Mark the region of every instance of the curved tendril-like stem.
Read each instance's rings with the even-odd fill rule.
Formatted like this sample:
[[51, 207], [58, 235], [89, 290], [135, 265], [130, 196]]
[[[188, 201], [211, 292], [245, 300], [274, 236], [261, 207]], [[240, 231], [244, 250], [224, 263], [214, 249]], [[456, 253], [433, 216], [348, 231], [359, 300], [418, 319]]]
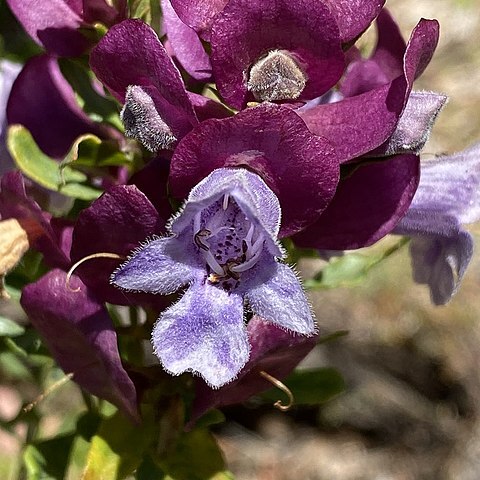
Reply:
[[118, 259], [122, 260], [126, 258], [125, 257], [115, 253], [103, 252], [92, 254], [84, 257], [78, 261], [71, 267], [67, 273], [66, 280], [66, 286], [70, 291], [75, 292], [81, 291], [79, 288], [74, 289], [70, 287], [70, 281], [71, 277], [76, 269], [84, 262], [91, 259], [100, 258], [107, 258]]
[[35, 406], [46, 398], [46, 397], [72, 379], [74, 375], [72, 372], [67, 374], [49, 387], [32, 402], [27, 405], [23, 408], [23, 412], [27, 413], [32, 410]]
[[294, 397], [290, 389], [283, 383], [263, 370], [259, 372], [261, 376], [271, 383], [276, 387], [284, 392], [288, 396], [289, 400], [288, 404], [284, 405], [280, 399], [274, 403], [274, 407], [282, 411], [287, 411], [293, 406], [294, 402]]

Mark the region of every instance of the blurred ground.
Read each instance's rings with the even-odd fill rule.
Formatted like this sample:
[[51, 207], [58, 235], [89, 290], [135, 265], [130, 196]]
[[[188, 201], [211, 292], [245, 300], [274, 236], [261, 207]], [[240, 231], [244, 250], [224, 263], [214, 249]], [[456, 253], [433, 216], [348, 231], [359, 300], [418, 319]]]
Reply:
[[[478, 480], [480, 476], [480, 256], [477, 251], [460, 291], [447, 307], [432, 307], [427, 289], [412, 283], [407, 248], [396, 254], [369, 274], [368, 280], [362, 287], [323, 291], [312, 296], [320, 327], [325, 331], [348, 329], [350, 334], [338, 341], [319, 347], [307, 361], [309, 365], [336, 366], [347, 379], [347, 391], [320, 409], [297, 409], [287, 414], [271, 411], [259, 418], [252, 428], [249, 409], [230, 411], [231, 421], [218, 435], [231, 468], [240, 480]], [[435, 153], [457, 151], [480, 139], [480, 5], [478, 0], [389, 0], [387, 4], [398, 20], [406, 38], [420, 17], [439, 19], [441, 27], [441, 41], [432, 62], [416, 85], [416, 89], [438, 91], [448, 94], [450, 101], [438, 120], [431, 139], [425, 149], [425, 159]], [[317, 266], [304, 262], [303, 269], [306, 275]], [[478, 247], [480, 239], [480, 226], [474, 231]]]
[[[320, 408], [296, 409], [284, 415], [271, 408], [254, 412], [247, 407], [228, 410], [229, 422], [216, 433], [231, 469], [240, 480], [478, 480], [480, 476], [480, 310], [480, 254], [476, 254], [459, 293], [447, 307], [432, 307], [427, 289], [412, 283], [408, 253], [405, 248], [375, 269], [361, 287], [323, 291], [312, 296], [320, 328], [324, 333], [344, 329], [350, 330], [349, 336], [318, 348], [307, 360], [308, 365], [333, 366], [341, 371], [347, 382], [347, 392]], [[441, 39], [436, 55], [416, 87], [446, 93], [451, 100], [440, 117], [425, 151], [430, 154], [460, 150], [480, 138], [480, 0], [388, 0], [388, 4], [407, 36], [420, 17], [440, 19]], [[8, 478], [6, 459], [14, 456], [26, 432], [18, 430], [18, 441], [10, 435], [0, 434], [0, 479]], [[9, 420], [18, 410], [21, 401], [10, 388], [0, 387], [0, 420]], [[42, 405], [43, 411], [66, 412], [71, 406], [71, 395], [79, 394], [68, 386]], [[45, 434], [57, 428], [62, 418], [56, 413], [47, 418], [42, 428]], [[301, 266], [307, 276], [320, 266], [305, 261]], [[480, 227], [473, 231], [479, 246]]]

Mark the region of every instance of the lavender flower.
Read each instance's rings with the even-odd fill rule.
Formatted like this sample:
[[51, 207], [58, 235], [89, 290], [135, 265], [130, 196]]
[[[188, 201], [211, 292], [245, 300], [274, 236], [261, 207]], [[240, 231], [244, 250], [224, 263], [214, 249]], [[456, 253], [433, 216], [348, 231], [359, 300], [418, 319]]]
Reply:
[[112, 283], [125, 289], [152, 293], [169, 294], [188, 284], [188, 289], [179, 301], [162, 313], [153, 331], [152, 338], [155, 351], [165, 369], [175, 375], [188, 371], [200, 374], [211, 387], [219, 387], [233, 380], [248, 360], [250, 348], [244, 322], [244, 299], [248, 302], [254, 313], [282, 328], [305, 335], [315, 333], [315, 325], [307, 299], [295, 274], [289, 267], [276, 260], [284, 255], [276, 240], [279, 229], [281, 212], [278, 199], [259, 176], [244, 169], [222, 169], [216, 170], [192, 189], [181, 213], [171, 219], [167, 229], [171, 236], [146, 241], [112, 276]]
[[416, 282], [429, 285], [432, 302], [437, 305], [446, 304], [458, 289], [473, 253], [473, 237], [462, 228], [462, 224], [474, 223], [480, 219], [480, 144], [477, 143], [468, 149], [453, 155], [440, 157], [434, 160], [422, 163], [422, 175], [419, 186], [412, 203], [406, 215], [395, 228], [394, 233], [412, 236], [410, 248], [414, 278]]

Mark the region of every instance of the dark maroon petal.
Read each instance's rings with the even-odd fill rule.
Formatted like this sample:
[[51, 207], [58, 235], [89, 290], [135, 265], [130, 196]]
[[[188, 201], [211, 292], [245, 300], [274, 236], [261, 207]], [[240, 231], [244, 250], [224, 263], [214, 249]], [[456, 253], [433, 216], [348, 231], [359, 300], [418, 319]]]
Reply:
[[205, 81], [211, 79], [211, 66], [209, 57], [204, 48], [196, 32], [182, 21], [177, 15], [171, 4], [170, 0], [161, 0], [162, 11], [163, 15], [163, 22], [167, 35], [169, 41], [175, 57], [193, 79]]
[[210, 40], [210, 29], [215, 16], [222, 10], [228, 2], [228, 0], [204, 0], [200, 1], [196, 0], [171, 0], [171, 3], [179, 18], [187, 25], [191, 27], [200, 34], [200, 36], [206, 40]]
[[[159, 114], [163, 120], [172, 130], [176, 137], [180, 138], [188, 132], [197, 121], [180, 73], [168, 55], [153, 29], [142, 21], [137, 19], [131, 19], [122, 22], [112, 27], [95, 48], [91, 51], [90, 62], [91, 68], [100, 80], [120, 102], [124, 103], [127, 86], [134, 85], [153, 87], [157, 94], [152, 97]], [[149, 95], [153, 89], [149, 88]]]
[[326, 0], [325, 2], [328, 6], [338, 25], [342, 42], [346, 43], [353, 40], [366, 30], [370, 24], [380, 12], [386, 0]]
[[259, 372], [263, 370], [280, 380], [286, 377], [295, 367], [313, 348], [316, 344], [317, 336], [309, 337], [301, 336], [285, 331], [258, 317], [254, 316], [248, 325], [247, 330], [251, 347], [250, 359], [240, 373], [237, 379], [224, 387], [215, 390], [210, 388], [201, 380], [196, 380], [196, 394], [189, 426], [193, 426], [194, 422], [206, 412], [212, 408], [243, 402], [253, 395], [273, 387], [270, 383], [261, 376]]
[[289, 108], [266, 103], [257, 107], [247, 109], [230, 118], [204, 121], [179, 143], [172, 158], [169, 182], [172, 194], [179, 198], [184, 198], [193, 187], [215, 169], [223, 167], [246, 167], [260, 175], [278, 197], [282, 208], [282, 218], [281, 235], [286, 236], [298, 231], [314, 221], [325, 208], [333, 196], [338, 181], [339, 169], [335, 155], [329, 143], [319, 137], [310, 134], [297, 114]]
[[[159, 217], [157, 212], [146, 196], [133, 185], [121, 185], [112, 188], [91, 204], [91, 206], [80, 213], [74, 230], [71, 254], [72, 262], [76, 262], [86, 256], [102, 252], [115, 253], [126, 257], [145, 240], [155, 234], [161, 234], [164, 230], [165, 221]], [[93, 289], [99, 298], [114, 304], [147, 303], [155, 303], [162, 300], [161, 296], [137, 294], [128, 294], [110, 285], [110, 277], [113, 271], [121, 264], [122, 260], [96, 258], [85, 262], [75, 271], [85, 284]]]
[[110, 26], [127, 18], [127, 0], [116, 0], [113, 5], [109, 4], [106, 0], [83, 0], [83, 18], [86, 23], [94, 23], [99, 22], [105, 25]]
[[385, 8], [380, 14], [376, 22], [378, 30], [378, 39], [375, 51], [369, 59], [358, 59], [349, 65], [346, 76], [343, 79], [340, 91], [346, 97], [358, 95], [391, 81], [403, 74], [403, 59], [406, 49], [406, 44], [396, 23]]
[[255, 99], [247, 90], [248, 72], [253, 65], [270, 51], [279, 50], [288, 52], [297, 62], [307, 77], [307, 84], [298, 98], [306, 100], [317, 97], [324, 93], [338, 81], [343, 71], [345, 63], [337, 25], [328, 8], [322, 3], [315, 0], [264, 0], [260, 2], [253, 2], [249, 0], [230, 0], [222, 12], [218, 14], [212, 28], [212, 67], [218, 89], [227, 103], [238, 109], [243, 108], [247, 102]]
[[147, 165], [130, 177], [128, 184], [136, 186], [141, 192], [145, 194], [148, 199], [156, 209], [162, 219], [169, 219], [173, 213], [171, 204], [168, 197], [167, 184], [169, 172], [170, 159], [162, 156], [152, 159]]
[[420, 170], [419, 156], [413, 155], [398, 155], [385, 160], [363, 165], [358, 168], [349, 176], [340, 182], [336, 193], [333, 199], [318, 221], [293, 238], [297, 245], [304, 247], [321, 249], [342, 250], [361, 248], [372, 244], [390, 232], [400, 220], [408, 209], [419, 182]]
[[51, 266], [65, 268], [69, 265], [69, 236], [71, 232], [68, 223], [57, 222], [47, 213], [42, 211], [37, 203], [26, 195], [23, 177], [19, 171], [12, 171], [2, 175], [0, 187], [0, 219], [16, 218], [26, 231], [31, 246], [43, 254], [47, 263]]
[[[139, 420], [136, 402], [136, 393], [134, 385], [122, 365], [117, 346], [117, 338], [110, 318], [104, 305], [98, 301], [90, 290], [76, 277], [71, 278], [69, 290], [66, 281], [66, 273], [60, 270], [52, 270], [36, 282], [25, 287], [22, 294], [21, 303], [31, 322], [41, 335], [60, 367], [67, 373], [73, 373], [73, 380], [89, 392], [114, 404], [134, 421]], [[78, 288], [80, 291], [71, 291]]]
[[189, 96], [192, 103], [194, 107], [195, 112], [199, 121], [202, 121], [213, 118], [225, 118], [229, 117], [233, 115], [232, 111], [227, 108], [222, 104], [216, 101], [205, 96], [189, 92]]
[[51, 0], [39, 2], [36, 0], [7, 0], [9, 7], [27, 32], [34, 40], [45, 48], [50, 53], [61, 56], [76, 56], [82, 54], [88, 45], [88, 40], [77, 29], [81, 27], [84, 22], [78, 12], [65, 0]]
[[334, 144], [340, 163], [346, 162], [379, 146], [393, 133], [408, 99], [414, 79], [422, 72], [430, 60], [438, 40], [438, 22], [434, 20], [421, 20], [412, 33], [404, 58], [404, 74], [389, 83], [357, 96], [348, 98], [336, 103], [321, 105], [298, 113], [305, 122], [312, 133], [324, 136]]
[[25, 65], [13, 85], [7, 107], [7, 119], [10, 124], [21, 124], [28, 128], [39, 146], [47, 155], [58, 158], [62, 157], [67, 153], [75, 139], [82, 134], [91, 133], [104, 137], [103, 130], [84, 113], [76, 102], [74, 91], [61, 72], [57, 60], [53, 57], [46, 55], [31, 58]]

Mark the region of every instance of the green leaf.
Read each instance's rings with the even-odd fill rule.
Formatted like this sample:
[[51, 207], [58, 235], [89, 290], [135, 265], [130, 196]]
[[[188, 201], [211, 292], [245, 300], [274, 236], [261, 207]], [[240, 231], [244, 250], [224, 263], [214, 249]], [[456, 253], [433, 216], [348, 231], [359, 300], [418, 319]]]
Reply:
[[15, 322], [7, 318], [0, 316], [0, 336], [14, 337], [24, 334], [25, 330], [22, 326]]
[[141, 425], [135, 425], [122, 414], [118, 412], [103, 421], [97, 433], [92, 439], [85, 469], [81, 480], [115, 480], [124, 478], [135, 470], [140, 464], [146, 452], [152, 444], [157, 429], [152, 413], [148, 414]]
[[[294, 405], [316, 405], [326, 402], [334, 396], [344, 391], [345, 387], [344, 379], [338, 371], [332, 368], [318, 368], [314, 369], [304, 369], [296, 370], [286, 378], [283, 382], [290, 390], [294, 396]], [[262, 398], [272, 402], [276, 401], [280, 398], [281, 394], [278, 389], [272, 389], [260, 395]]]
[[391, 247], [380, 253], [368, 255], [358, 253], [353, 253], [338, 257], [333, 258], [326, 267], [324, 267], [312, 280], [307, 280], [304, 284], [306, 289], [322, 288], [327, 289], [341, 287], [350, 287], [360, 285], [369, 271], [384, 260], [408, 243], [408, 239], [404, 238]]
[[84, 173], [76, 171], [66, 165], [61, 171], [59, 163], [47, 156], [39, 149], [29, 131], [24, 127], [20, 125], [13, 125], [9, 128], [7, 144], [11, 154], [14, 159], [17, 166], [27, 177], [46, 188], [63, 194], [67, 196], [89, 201], [96, 199], [101, 193], [101, 191], [81, 183], [86, 181], [87, 177]]
[[163, 458], [157, 462], [163, 471], [174, 480], [233, 480], [232, 474], [225, 470], [224, 459], [215, 439], [211, 433], [203, 429], [196, 429], [190, 432], [185, 433], [179, 438], [175, 450], [170, 452]]
[[157, 0], [130, 0], [128, 1], [130, 12], [130, 18], [139, 18], [150, 25], [158, 34], [160, 29], [161, 13], [160, 6], [160, 2]]
[[130, 159], [123, 153], [118, 150], [117, 145], [112, 142], [104, 141], [92, 134], [86, 134], [77, 138], [65, 158], [60, 164], [61, 176], [66, 167], [75, 164], [74, 166], [98, 167], [115, 166], [122, 166], [130, 163]]
[[[119, 116], [119, 106], [117, 101], [107, 96], [100, 95], [93, 87], [92, 83], [94, 76], [88, 66], [88, 62], [81, 59], [70, 59], [64, 58], [59, 60], [61, 71], [74, 90], [77, 97], [77, 101], [83, 110], [92, 120], [102, 122], [108, 123], [119, 130], [123, 132], [123, 125]], [[98, 40], [94, 42], [98, 44]]]
[[32, 445], [28, 445], [24, 451], [23, 458], [27, 473], [27, 480], [61, 479], [65, 477], [65, 473], [69, 463], [69, 455], [75, 436], [73, 433], [60, 436]]

